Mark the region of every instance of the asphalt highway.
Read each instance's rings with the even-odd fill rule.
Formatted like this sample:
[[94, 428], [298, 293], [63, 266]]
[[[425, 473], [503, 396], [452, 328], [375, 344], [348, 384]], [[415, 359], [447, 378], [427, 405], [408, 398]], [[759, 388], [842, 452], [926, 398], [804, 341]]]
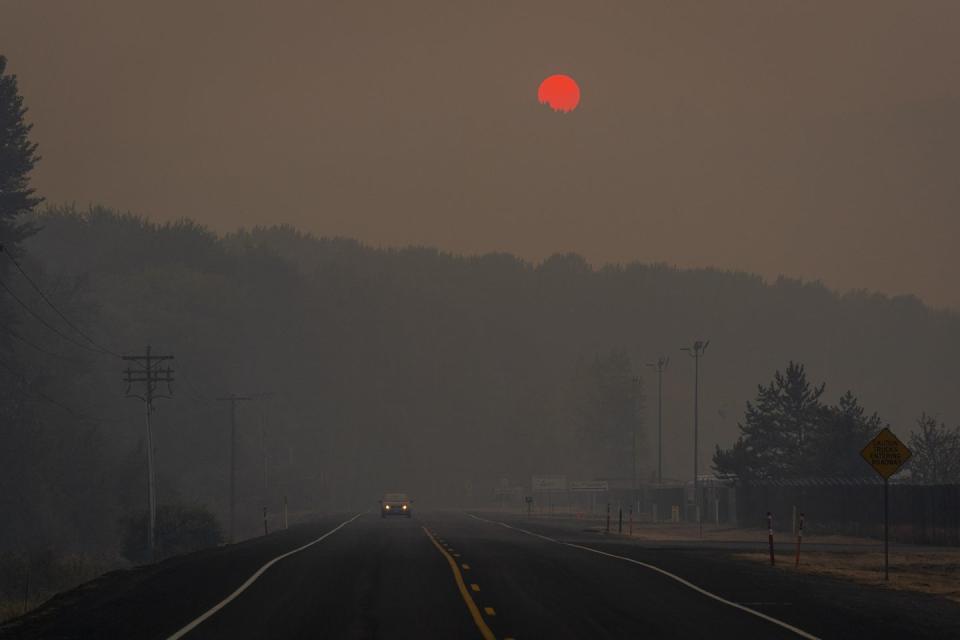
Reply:
[[652, 546], [592, 531], [505, 514], [441, 511], [419, 513], [413, 518], [380, 518], [376, 512], [333, 516], [272, 535], [106, 576], [58, 597], [31, 614], [0, 628], [0, 637], [21, 638], [579, 638], [840, 638], [955, 637], [960, 625], [960, 606], [944, 599], [851, 585], [842, 582], [781, 572], [730, 558], [717, 550]]

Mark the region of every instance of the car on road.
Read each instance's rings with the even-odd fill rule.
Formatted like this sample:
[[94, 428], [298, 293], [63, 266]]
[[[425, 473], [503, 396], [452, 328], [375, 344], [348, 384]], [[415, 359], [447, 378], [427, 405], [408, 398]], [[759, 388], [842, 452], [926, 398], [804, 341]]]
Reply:
[[386, 493], [380, 503], [381, 518], [385, 518], [389, 516], [402, 516], [411, 517], [412, 511], [412, 502], [406, 493]]

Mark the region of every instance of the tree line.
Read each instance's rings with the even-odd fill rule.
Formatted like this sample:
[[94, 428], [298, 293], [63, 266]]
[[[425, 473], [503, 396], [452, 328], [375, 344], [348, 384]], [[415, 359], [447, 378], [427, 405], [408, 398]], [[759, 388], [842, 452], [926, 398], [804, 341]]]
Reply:
[[[884, 425], [878, 413], [868, 413], [849, 389], [834, 404], [823, 402], [826, 383], [810, 384], [803, 364], [790, 361], [783, 372], [777, 370], [768, 385], [759, 385], [755, 400], [747, 401], [743, 420], [738, 425], [740, 435], [730, 449], [716, 446], [712, 465], [718, 475], [741, 482], [757, 482], [802, 478], [836, 479], [872, 477], [873, 473], [859, 453]], [[950, 428], [923, 412], [909, 433], [908, 445], [913, 455], [901, 473], [911, 481], [926, 484], [960, 483], [960, 427]]]

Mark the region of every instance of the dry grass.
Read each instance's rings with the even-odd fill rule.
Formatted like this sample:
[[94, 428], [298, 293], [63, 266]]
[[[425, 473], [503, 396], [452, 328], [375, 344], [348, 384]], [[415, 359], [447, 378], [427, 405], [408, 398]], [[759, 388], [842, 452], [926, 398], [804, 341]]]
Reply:
[[[883, 551], [874, 544], [872, 549], [860, 551], [821, 551], [801, 552], [800, 568], [794, 568], [794, 556], [783, 557], [776, 568], [783, 571], [801, 571], [806, 573], [829, 576], [869, 585], [880, 586], [893, 589], [940, 595], [960, 603], [960, 549], [900, 552], [892, 550], [890, 554], [890, 580], [886, 583], [883, 572]], [[756, 562], [769, 563], [769, 556], [765, 553], [740, 553], [734, 557]]]
[[[767, 531], [763, 529], [735, 528], [704, 524], [702, 530], [695, 524], [683, 523], [646, 524], [633, 525], [633, 538], [654, 541], [698, 541], [719, 543], [724, 542], [754, 542], [760, 544], [767, 544]], [[864, 538], [848, 536], [805, 533], [804, 538], [805, 543], [856, 545], [875, 546], [877, 541]], [[794, 538], [790, 533], [778, 532], [774, 536], [778, 544]], [[625, 521], [623, 534], [628, 534], [628, 525]], [[614, 522], [611, 529], [616, 530], [616, 522]]]

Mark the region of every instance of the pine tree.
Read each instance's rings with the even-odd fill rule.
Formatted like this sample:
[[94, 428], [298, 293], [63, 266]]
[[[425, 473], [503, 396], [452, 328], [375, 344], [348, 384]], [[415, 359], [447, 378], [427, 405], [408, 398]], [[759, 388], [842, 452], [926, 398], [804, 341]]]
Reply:
[[722, 475], [735, 475], [742, 478], [778, 478], [808, 475], [811, 470], [809, 462], [817, 446], [816, 435], [824, 418], [825, 409], [820, 400], [826, 385], [813, 386], [807, 381], [804, 365], [790, 361], [784, 373], [777, 371], [769, 386], [759, 385], [756, 400], [747, 402], [744, 421], [738, 425], [742, 434], [734, 448], [727, 451], [717, 449], [714, 456], [714, 469]]
[[849, 477], [862, 477], [870, 473], [859, 453], [872, 436], [882, 428], [882, 422], [877, 414], [868, 415], [855, 396], [848, 390], [840, 399], [837, 405], [827, 408], [823, 419], [815, 433], [815, 453], [811, 460], [811, 465], [818, 475], [826, 477], [844, 476]]
[[34, 195], [34, 191], [29, 185], [29, 174], [40, 158], [36, 153], [37, 145], [28, 138], [33, 126], [25, 121], [27, 110], [23, 105], [23, 99], [18, 92], [16, 76], [6, 73], [6, 58], [0, 55], [0, 242], [6, 251], [15, 251], [18, 243], [33, 232], [32, 227], [18, 222], [18, 217], [33, 210], [43, 200]]

